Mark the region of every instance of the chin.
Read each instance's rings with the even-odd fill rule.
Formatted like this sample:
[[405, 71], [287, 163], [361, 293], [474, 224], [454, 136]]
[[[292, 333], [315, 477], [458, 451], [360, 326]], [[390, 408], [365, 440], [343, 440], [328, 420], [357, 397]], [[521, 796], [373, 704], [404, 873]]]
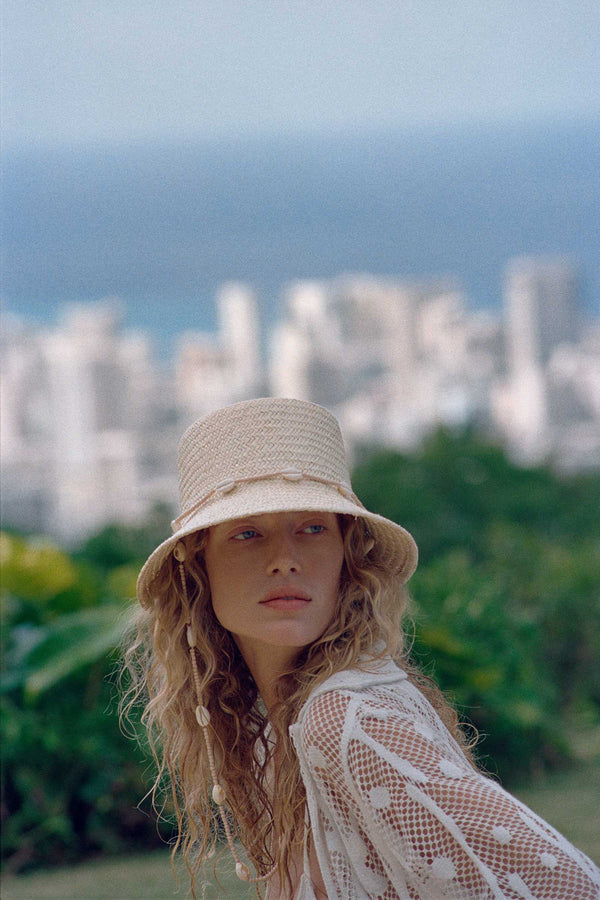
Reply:
[[308, 633], [300, 629], [294, 628], [281, 628], [263, 633], [260, 639], [265, 643], [273, 646], [286, 647], [299, 650], [311, 644], [319, 638], [322, 632], [316, 633]]

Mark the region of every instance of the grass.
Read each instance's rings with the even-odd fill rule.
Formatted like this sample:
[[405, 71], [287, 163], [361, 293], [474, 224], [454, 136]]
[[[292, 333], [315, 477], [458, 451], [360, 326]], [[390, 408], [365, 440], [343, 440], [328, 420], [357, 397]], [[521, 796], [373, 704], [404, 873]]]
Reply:
[[[2, 880], [2, 900], [171, 900], [183, 900], [188, 893], [189, 879], [183, 863], [176, 865], [177, 883], [172, 870], [169, 851], [157, 851], [146, 854], [90, 861], [75, 866], [25, 875], [8, 877]], [[211, 883], [197, 890], [198, 900], [240, 900], [251, 897], [253, 892], [236, 878], [229, 858], [224, 854], [219, 869], [220, 888]]]
[[543, 782], [515, 792], [519, 798], [566, 837], [600, 866], [600, 765], [589, 765], [555, 775]]
[[[160, 851], [143, 855], [87, 862], [74, 867], [6, 878], [2, 881], [2, 900], [115, 900], [166, 900], [186, 897], [188, 880], [183, 864], [177, 865], [178, 889], [171, 869], [169, 852]], [[557, 774], [543, 782], [521, 789], [516, 793], [523, 801], [553, 825], [596, 862], [600, 863], [600, 765], [589, 764], [568, 772]], [[252, 895], [252, 891], [238, 881], [233, 873], [228, 854], [224, 854], [220, 869], [221, 887], [207, 886], [204, 892], [198, 891], [198, 896], [206, 899], [241, 900]]]

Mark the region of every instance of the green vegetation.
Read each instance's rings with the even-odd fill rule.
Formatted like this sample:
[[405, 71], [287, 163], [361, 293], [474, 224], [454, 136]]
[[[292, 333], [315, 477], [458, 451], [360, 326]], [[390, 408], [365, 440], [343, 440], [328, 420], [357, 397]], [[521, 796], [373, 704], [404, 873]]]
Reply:
[[[147, 758], [119, 729], [114, 671], [117, 667], [118, 649], [128, 619], [129, 597], [134, 596], [139, 559], [104, 569], [86, 547], [73, 557], [46, 539], [26, 538], [4, 533], [0, 541], [2, 573], [2, 774], [3, 855], [6, 871], [20, 871], [39, 864], [63, 864], [99, 852], [115, 853], [159, 844], [156, 819], [147, 802], [138, 807], [148, 788]], [[112, 543], [114, 528], [106, 532], [106, 544]]]
[[[411, 584], [414, 654], [482, 734], [481, 751], [484, 764], [511, 788], [553, 769], [569, 775], [568, 765], [590, 753], [600, 729], [600, 547], [599, 543], [600, 475], [558, 477], [547, 469], [518, 469], [497, 449], [468, 434], [438, 433], [414, 457], [388, 452], [365, 453], [354, 475], [355, 490], [366, 505], [408, 526], [420, 546], [421, 564]], [[4, 533], [0, 541], [2, 573], [2, 725], [3, 853], [6, 871], [17, 872], [38, 866], [64, 864], [101, 853], [120, 854], [158, 846], [171, 832], [167, 822], [159, 826], [147, 801], [137, 808], [150, 783], [148, 758], [119, 732], [115, 678], [119, 645], [134, 594], [136, 573], [147, 555], [169, 531], [164, 510], [160, 510], [144, 528], [109, 527], [71, 554], [47, 540]]]

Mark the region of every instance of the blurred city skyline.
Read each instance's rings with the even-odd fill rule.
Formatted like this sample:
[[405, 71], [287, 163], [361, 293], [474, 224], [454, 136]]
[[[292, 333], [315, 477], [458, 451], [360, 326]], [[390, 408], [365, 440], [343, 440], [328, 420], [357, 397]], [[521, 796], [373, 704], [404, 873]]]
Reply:
[[180, 335], [170, 367], [157, 366], [153, 348], [146, 334], [125, 331], [119, 308], [113, 304], [80, 304], [67, 309], [59, 328], [35, 330], [12, 322], [2, 338], [3, 429], [1, 433], [4, 483], [3, 514], [9, 524], [44, 530], [68, 540], [114, 521], [142, 521], [158, 503], [175, 510], [176, 487], [174, 453], [178, 437], [190, 422], [216, 408], [257, 396], [286, 396], [315, 401], [335, 412], [352, 458], [354, 448], [380, 446], [412, 451], [437, 427], [462, 428], [470, 426], [502, 443], [512, 458], [524, 464], [547, 463], [564, 470], [597, 470], [600, 464], [600, 329], [583, 326], [580, 314], [580, 289], [576, 271], [566, 261], [531, 257], [512, 259], [506, 267], [503, 319], [487, 311], [471, 311], [464, 295], [453, 282], [414, 283], [364, 276], [295, 282], [285, 293], [285, 316], [270, 332], [267, 358], [260, 351], [260, 314], [254, 293], [243, 283], [222, 285], [217, 300], [218, 329], [211, 333], [192, 331]]

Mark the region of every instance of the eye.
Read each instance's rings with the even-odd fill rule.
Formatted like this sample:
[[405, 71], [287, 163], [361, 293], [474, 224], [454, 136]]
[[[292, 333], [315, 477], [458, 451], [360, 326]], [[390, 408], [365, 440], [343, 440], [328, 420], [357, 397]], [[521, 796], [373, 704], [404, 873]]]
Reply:
[[325, 530], [325, 526], [321, 524], [315, 524], [306, 525], [302, 530], [305, 533], [312, 534], [316, 534], [321, 533]]
[[250, 539], [258, 535], [258, 532], [254, 529], [249, 528], [241, 531], [233, 535], [231, 539], [238, 541], [245, 541]]

